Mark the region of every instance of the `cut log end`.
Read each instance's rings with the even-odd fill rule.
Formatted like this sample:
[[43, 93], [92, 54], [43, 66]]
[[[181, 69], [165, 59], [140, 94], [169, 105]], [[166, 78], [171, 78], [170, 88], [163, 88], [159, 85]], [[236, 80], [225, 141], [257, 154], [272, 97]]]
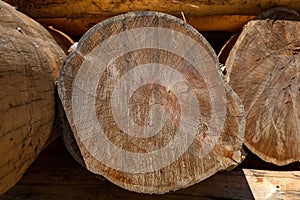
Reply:
[[300, 50], [300, 21], [299, 14], [286, 8], [276, 8], [263, 13], [254, 20], [248, 23], [238, 39], [227, 60], [226, 65], [228, 69], [227, 80], [243, 101], [247, 118], [245, 137], [245, 143], [247, 147], [265, 161], [279, 165], [283, 165], [300, 160], [300, 101]]
[[237, 164], [242, 158], [241, 151], [244, 129], [244, 122], [243, 107], [238, 98], [224, 80], [218, 68], [218, 62], [215, 54], [206, 40], [195, 30], [181, 20], [166, 14], [154, 12], [135, 12], [114, 17], [96, 25], [83, 36], [73, 54], [69, 55], [62, 69], [59, 81], [59, 94], [81, 155], [88, 170], [101, 175], [118, 185], [133, 191], [147, 193], [162, 193], [186, 187], [202, 180], [221, 170]]

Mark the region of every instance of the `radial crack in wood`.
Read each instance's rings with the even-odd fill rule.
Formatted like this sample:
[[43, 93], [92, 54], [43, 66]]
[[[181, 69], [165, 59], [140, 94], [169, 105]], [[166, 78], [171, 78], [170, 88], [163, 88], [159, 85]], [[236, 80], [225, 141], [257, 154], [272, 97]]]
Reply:
[[129, 190], [146, 193], [162, 193], [186, 187], [207, 178], [220, 170], [235, 166], [243, 159], [242, 148], [245, 118], [242, 104], [237, 96], [225, 81], [218, 67], [218, 61], [214, 52], [206, 40], [194, 29], [179, 19], [166, 14], [154, 12], [134, 12], [111, 18], [98, 24], [88, 31], [80, 40], [76, 49], [67, 59], [61, 71], [59, 82], [59, 95], [76, 141], [85, 165], [88, 170], [101, 175], [118, 185]]
[[300, 17], [297, 12], [284, 8], [274, 8], [259, 15], [256, 20], [249, 22], [242, 32], [230, 53], [226, 62], [227, 70], [227, 79], [229, 83], [234, 90], [240, 97], [245, 107], [246, 117], [245, 145], [262, 159], [266, 161], [279, 165], [283, 165], [300, 160], [300, 54], [299, 50], [300, 46]]

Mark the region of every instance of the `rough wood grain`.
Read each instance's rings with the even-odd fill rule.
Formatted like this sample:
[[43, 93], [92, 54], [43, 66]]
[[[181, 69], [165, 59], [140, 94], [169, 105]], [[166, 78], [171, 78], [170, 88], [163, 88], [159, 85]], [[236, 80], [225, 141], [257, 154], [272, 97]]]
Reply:
[[[84, 199], [88, 200], [101, 199], [108, 199], [157, 200], [162, 199], [167, 200], [176, 199], [180, 200], [189, 199], [234, 199], [238, 200], [243, 199], [271, 199], [299, 199], [299, 194], [300, 188], [298, 184], [300, 165], [288, 168], [287, 166], [281, 167], [273, 166], [269, 169], [270, 164], [263, 162], [256, 157], [251, 156], [247, 156], [246, 161], [247, 165], [243, 162], [244, 167], [253, 167], [257, 169], [236, 169], [231, 172], [220, 172], [207, 179], [202, 182], [188, 188], [162, 195], [148, 195], [131, 192], [123, 189], [89, 172], [76, 163], [67, 152], [60, 140], [57, 140], [44, 150], [18, 183], [6, 193], [0, 197], [1, 200], [31, 200], [42, 199], [65, 200]], [[277, 171], [279, 170], [291, 170], [289, 171]], [[259, 166], [254, 163], [261, 163]]]
[[227, 80], [243, 101], [247, 117], [246, 122], [245, 145], [253, 152], [266, 161], [279, 165], [283, 165], [300, 160], [300, 103], [300, 33], [300, 19], [299, 14], [292, 10], [281, 8], [276, 8], [263, 13], [255, 20], [248, 23], [233, 48], [226, 62], [227, 69]]
[[4, 193], [18, 181], [29, 166], [34, 160], [43, 147], [50, 134], [52, 128], [54, 117], [54, 88], [55, 74], [58, 74], [58, 69], [62, 64], [65, 57], [63, 52], [48, 32], [40, 25], [28, 17], [18, 12], [12, 7], [0, 0], [0, 92], [1, 90], [0, 102], [0, 194]]
[[136, 12], [118, 16], [98, 24], [88, 31], [80, 40], [77, 48], [73, 54], [69, 55], [61, 71], [59, 82], [59, 94], [68, 119], [87, 168], [94, 173], [102, 175], [115, 184], [130, 190], [147, 193], [162, 193], [186, 187], [202, 180], [221, 170], [235, 165], [242, 160], [241, 144], [243, 140], [244, 122], [243, 106], [236, 95], [225, 82], [221, 73], [218, 69], [218, 63], [215, 53], [205, 39], [194, 29], [186, 24], [181, 20], [166, 14], [154, 12]]

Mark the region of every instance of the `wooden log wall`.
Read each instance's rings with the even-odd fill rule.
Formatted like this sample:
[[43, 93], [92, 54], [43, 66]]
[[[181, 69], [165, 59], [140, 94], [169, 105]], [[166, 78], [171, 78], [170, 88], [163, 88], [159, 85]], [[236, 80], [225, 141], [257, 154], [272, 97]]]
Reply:
[[55, 109], [54, 110], [55, 102], [54, 96], [55, 88], [55, 79], [66, 56], [48, 32], [39, 24], [0, 0], [0, 89], [1, 93], [0, 104], [0, 174], [0, 194], [4, 193], [18, 181], [29, 166], [35, 159], [44, 146], [51, 132], [54, 119]]

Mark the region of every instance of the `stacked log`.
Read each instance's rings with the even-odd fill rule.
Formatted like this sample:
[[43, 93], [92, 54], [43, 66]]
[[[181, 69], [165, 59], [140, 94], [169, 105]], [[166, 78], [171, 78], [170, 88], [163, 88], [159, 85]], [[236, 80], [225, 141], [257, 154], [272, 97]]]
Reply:
[[[242, 146], [244, 130], [244, 118], [243, 107], [239, 99], [224, 80], [218, 65], [216, 55], [206, 40], [194, 29], [179, 19], [166, 14], [154, 12], [134, 12], [114, 17], [96, 25], [81, 38], [75, 51], [69, 55], [61, 71], [59, 82], [59, 94], [78, 147], [81, 159], [88, 170], [103, 176], [112, 182], [129, 190], [145, 193], [162, 193], [186, 187], [205, 179], [220, 170], [235, 166], [243, 159]], [[67, 147], [73, 151], [74, 142], [70, 141]]]
[[[126, 0], [119, 3], [96, 0], [92, 1], [67, 0], [59, 2], [34, 0], [30, 1], [5, 0], [44, 25], [54, 26], [75, 37], [83, 35], [76, 49], [64, 60], [73, 40], [53, 27], [45, 28], [0, 0], [0, 87], [2, 94], [0, 105], [1, 116], [0, 137], [0, 196], [18, 181], [43, 148], [62, 132], [62, 140], [74, 159], [89, 171], [102, 176], [119, 186], [140, 193], [164, 193], [193, 185], [222, 170], [234, 168], [244, 159], [243, 144], [263, 160], [282, 166], [300, 160], [300, 96], [300, 55], [300, 15], [300, 3], [290, 0], [255, 1], [245, 0], [242, 5], [238, 0], [188, 1], [170, 1]], [[201, 31], [231, 31], [235, 33], [219, 52], [219, 59], [203, 36], [188, 24]], [[59, 78], [58, 99], [55, 82], [60, 67], [65, 60]], [[148, 11], [130, 12], [137, 10], [151, 10], [167, 12], [183, 19], [166, 14]], [[226, 64], [225, 81], [218, 62]], [[278, 5], [287, 7], [263, 11]], [[242, 30], [242, 25], [250, 21]]]
[[132, 11], [145, 10], [149, 10], [163, 12], [180, 17], [184, 13], [187, 22], [200, 31], [228, 31], [237, 32], [247, 22], [254, 18], [259, 13], [267, 9], [278, 6], [282, 6], [294, 9], [300, 12], [300, 2], [293, 0], [244, 0], [242, 3], [238, 0], [197, 0], [166, 0], [162, 2], [159, 0], [130, 0], [118, 1], [88, 0], [84, 1], [72, 0], [59, 1], [47, 0], [4, 0], [15, 6], [21, 11], [32, 17], [44, 25], [52, 25], [70, 35], [82, 35], [94, 25], [103, 20], [116, 15]]
[[55, 107], [54, 93], [55, 89], [54, 85], [55, 79], [65, 58], [65, 54], [57, 44], [50, 34], [39, 24], [0, 0], [0, 89], [1, 93], [0, 104], [0, 186], [0, 194], [4, 193], [18, 181], [26, 170], [35, 159], [43, 147], [50, 134], [54, 119]]
[[297, 12], [286, 8], [275, 8], [262, 13], [254, 20], [248, 23], [237, 40], [226, 61], [227, 71], [227, 80], [234, 90], [240, 97], [245, 107], [246, 119], [245, 145], [254, 153], [258, 155], [264, 161], [273, 163], [277, 165], [285, 165], [292, 162], [300, 160], [300, 77], [300, 17]]

